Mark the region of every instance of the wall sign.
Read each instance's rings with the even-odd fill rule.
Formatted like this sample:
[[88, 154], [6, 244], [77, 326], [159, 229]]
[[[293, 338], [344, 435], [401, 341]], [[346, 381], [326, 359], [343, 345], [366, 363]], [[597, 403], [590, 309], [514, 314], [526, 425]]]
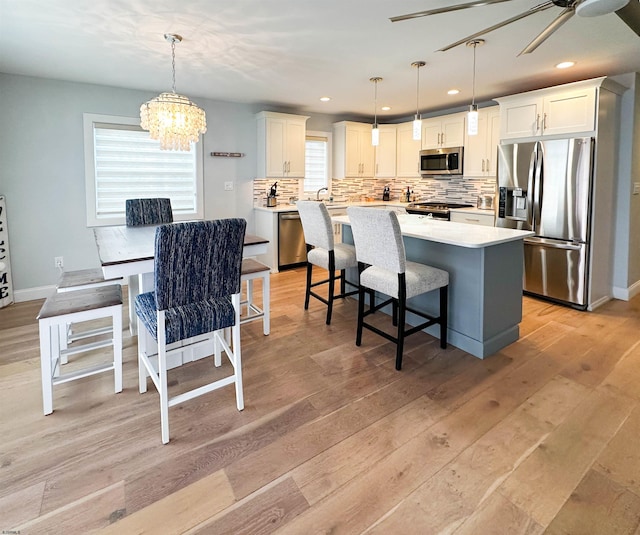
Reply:
[[13, 293], [9, 252], [8, 235], [6, 211], [5, 197], [0, 194], [0, 308], [1, 308], [13, 303]]

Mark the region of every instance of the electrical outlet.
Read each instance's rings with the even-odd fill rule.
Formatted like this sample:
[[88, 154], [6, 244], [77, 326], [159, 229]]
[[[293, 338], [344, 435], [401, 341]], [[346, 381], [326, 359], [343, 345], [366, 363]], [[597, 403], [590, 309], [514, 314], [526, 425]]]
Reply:
[[62, 256], [59, 256], [54, 258], [54, 265], [56, 268], [63, 269], [64, 265]]
[[234, 189], [234, 185], [233, 181], [228, 181], [224, 183], [224, 190], [227, 191], [231, 191]]

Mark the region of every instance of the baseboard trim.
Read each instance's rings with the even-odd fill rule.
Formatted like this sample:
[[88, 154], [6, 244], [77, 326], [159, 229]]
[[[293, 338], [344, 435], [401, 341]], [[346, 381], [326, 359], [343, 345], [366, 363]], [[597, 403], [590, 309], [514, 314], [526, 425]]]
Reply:
[[14, 302], [18, 303], [28, 301], [40, 299], [45, 299], [55, 293], [56, 289], [56, 285], [50, 285], [46, 286], [36, 287], [20, 290], [14, 290]]
[[613, 287], [613, 297], [622, 300], [628, 301], [640, 293], [640, 281], [637, 281], [628, 288]]

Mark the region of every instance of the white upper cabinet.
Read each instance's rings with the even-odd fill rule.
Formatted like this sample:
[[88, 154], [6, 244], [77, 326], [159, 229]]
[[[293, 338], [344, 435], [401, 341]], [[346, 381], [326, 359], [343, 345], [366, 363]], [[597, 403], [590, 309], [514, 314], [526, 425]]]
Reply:
[[463, 171], [464, 177], [474, 178], [479, 177], [489, 177], [496, 176], [497, 147], [499, 143], [500, 131], [500, 113], [498, 105], [493, 107], [480, 109], [478, 115], [478, 134], [471, 136], [465, 133], [464, 154], [464, 167]]
[[421, 140], [413, 140], [413, 122], [402, 123], [397, 125], [397, 176], [404, 178], [420, 178], [419, 163], [419, 153], [422, 147]]
[[596, 106], [598, 89], [601, 79], [574, 83], [552, 88], [533, 91], [517, 95], [495, 99], [500, 104], [501, 118], [501, 139], [510, 139], [594, 132], [596, 128]]
[[303, 178], [305, 173], [305, 145], [307, 116], [303, 116], [271, 112], [261, 112], [256, 115], [258, 131], [257, 132], [258, 165], [257, 178]]
[[341, 178], [374, 177], [374, 148], [371, 142], [371, 124], [342, 121], [333, 125], [333, 141], [334, 145], [333, 158], [333, 178]]
[[422, 149], [440, 148], [462, 146], [464, 143], [465, 121], [465, 113], [457, 113], [448, 115], [430, 118], [422, 121]]
[[375, 177], [380, 178], [394, 178], [396, 175], [396, 125], [379, 125], [379, 143], [375, 150]]

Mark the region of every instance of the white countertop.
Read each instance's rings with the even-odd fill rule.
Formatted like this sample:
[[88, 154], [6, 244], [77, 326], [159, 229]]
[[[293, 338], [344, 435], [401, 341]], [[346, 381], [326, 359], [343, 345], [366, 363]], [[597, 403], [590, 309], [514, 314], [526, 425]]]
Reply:
[[[401, 214], [398, 217], [403, 235], [420, 239], [469, 248], [481, 248], [522, 239], [529, 236], [533, 236], [534, 232], [511, 229], [435, 220], [421, 215]], [[331, 222], [349, 225], [349, 216], [334, 216]]]

